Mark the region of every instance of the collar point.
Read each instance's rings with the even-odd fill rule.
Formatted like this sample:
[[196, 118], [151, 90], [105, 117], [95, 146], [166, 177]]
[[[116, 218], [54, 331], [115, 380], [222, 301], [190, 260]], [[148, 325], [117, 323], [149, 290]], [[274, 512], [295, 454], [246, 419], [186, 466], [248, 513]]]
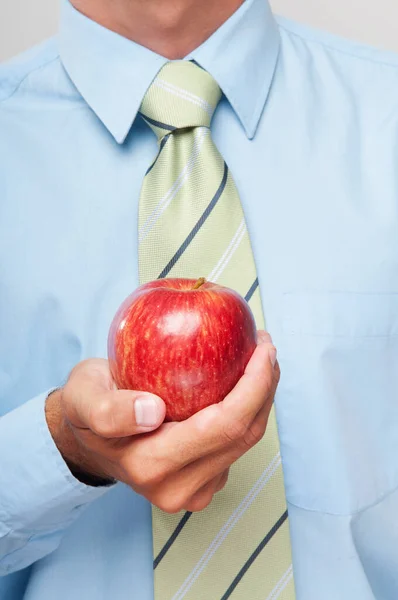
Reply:
[[246, 135], [246, 137], [250, 140], [252, 140], [255, 136], [256, 131], [257, 127], [257, 124], [253, 125], [255, 126], [244, 127]]
[[128, 131], [126, 132], [117, 133], [113, 133], [111, 132], [113, 137], [118, 145], [123, 145], [128, 135]]

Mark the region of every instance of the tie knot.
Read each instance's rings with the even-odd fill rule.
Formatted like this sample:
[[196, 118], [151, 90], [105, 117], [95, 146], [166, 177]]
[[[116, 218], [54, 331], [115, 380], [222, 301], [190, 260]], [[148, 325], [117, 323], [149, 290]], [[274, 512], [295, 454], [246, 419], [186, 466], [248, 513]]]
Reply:
[[148, 124], [153, 130], [159, 139], [171, 131], [183, 128], [200, 126], [209, 127], [215, 109], [221, 97], [221, 90], [217, 83], [209, 73], [191, 61], [177, 61], [167, 63], [160, 71], [147, 91], [140, 107], [140, 112]]

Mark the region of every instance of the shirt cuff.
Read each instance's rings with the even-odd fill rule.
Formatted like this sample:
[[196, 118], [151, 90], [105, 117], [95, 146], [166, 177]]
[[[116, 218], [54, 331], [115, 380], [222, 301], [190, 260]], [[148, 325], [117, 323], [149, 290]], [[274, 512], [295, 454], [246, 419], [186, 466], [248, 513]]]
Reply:
[[76, 510], [83, 507], [106, 493], [110, 487], [92, 487], [80, 482], [73, 476], [56, 446], [48, 428], [45, 415], [45, 402], [50, 392], [46, 392], [29, 401], [0, 419], [0, 454], [1, 458], [0, 481], [0, 535], [16, 529], [21, 531], [38, 532], [56, 527], [76, 517]]

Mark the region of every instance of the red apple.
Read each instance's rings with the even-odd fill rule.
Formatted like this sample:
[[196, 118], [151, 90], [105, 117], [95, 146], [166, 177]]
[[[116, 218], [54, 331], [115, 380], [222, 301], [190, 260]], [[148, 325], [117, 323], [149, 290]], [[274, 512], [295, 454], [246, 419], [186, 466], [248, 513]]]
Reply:
[[254, 318], [247, 302], [236, 291], [203, 279], [165, 279], [156, 280], [140, 286], [123, 302], [116, 314], [110, 328], [108, 340], [108, 356], [112, 375], [118, 388], [147, 391], [158, 395], [165, 401], [167, 409], [166, 420], [181, 421], [200, 410], [225, 398], [242, 375], [257, 342], [257, 333]]

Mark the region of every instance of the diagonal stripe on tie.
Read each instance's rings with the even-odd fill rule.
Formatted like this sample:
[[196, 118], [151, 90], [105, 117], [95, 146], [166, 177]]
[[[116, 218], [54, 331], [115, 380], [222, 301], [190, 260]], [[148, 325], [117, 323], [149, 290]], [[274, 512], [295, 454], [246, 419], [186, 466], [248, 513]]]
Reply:
[[151, 118], [147, 116], [143, 116], [144, 120], [149, 124], [162, 129], [169, 131], [173, 131], [177, 128], [172, 126], [156, 120]]
[[[177, 538], [179, 534], [188, 521], [188, 519], [192, 517], [192, 512], [187, 511], [183, 516], [174, 530], [170, 537], [164, 545], [159, 553], [154, 560], [154, 569], [158, 566], [161, 560], [162, 560]], [[247, 302], [249, 302], [258, 286], [258, 278], [256, 278], [248, 291], [244, 296]]]
[[289, 584], [293, 578], [293, 569], [291, 564], [277, 583], [266, 599], [267, 600], [276, 600]]
[[224, 170], [222, 179], [219, 187], [216, 193], [196, 224], [175, 254], [163, 270], [159, 276], [160, 279], [166, 277], [193, 239], [197, 234], [215, 206], [224, 191], [228, 175], [228, 167], [224, 162]]
[[[190, 139], [183, 138], [178, 140], [179, 152], [183, 151], [186, 158], [182, 164], [178, 165], [178, 169], [168, 169], [165, 176], [164, 171], [168, 163], [168, 156], [174, 152], [175, 141], [171, 135], [170, 141], [164, 148], [163, 153], [158, 158], [160, 164], [158, 168], [162, 168], [162, 179], [156, 183], [156, 190], [152, 188], [153, 175], [144, 178], [142, 193], [146, 193], [146, 188], [150, 187], [152, 192], [146, 208], [145, 218], [140, 218], [139, 227], [139, 242], [142, 254], [152, 251], [152, 239], [147, 239], [150, 233], [152, 238], [157, 238], [161, 235], [170, 235], [163, 225], [163, 216], [167, 208], [172, 204], [180, 201], [184, 194], [184, 188], [188, 185], [190, 180], [198, 177], [201, 173], [201, 156], [204, 144], [209, 133], [207, 128], [198, 128]], [[219, 178], [214, 176], [203, 181], [202, 185], [206, 190], [206, 195], [212, 196], [219, 185]], [[201, 206], [192, 208], [191, 214], [192, 218], [192, 228], [201, 213]], [[172, 234], [172, 239], [168, 238], [174, 248], [175, 229]], [[181, 149], [183, 140], [186, 147]]]
[[179, 534], [193, 513], [188, 511], [187, 511], [181, 519], [173, 533], [168, 540], [154, 560], [154, 570], [158, 566], [161, 560], [162, 560], [177, 538]]
[[[211, 117], [221, 96], [221, 91], [214, 80], [206, 71], [187, 61], [174, 61], [164, 66], [142, 100], [140, 112], [159, 140], [158, 154], [144, 178], [139, 207], [139, 271], [140, 283], [162, 277], [187, 277], [196, 279], [202, 276], [237, 290], [249, 303], [259, 329], [265, 327], [259, 283], [247, 225], [237, 189], [228, 168], [209, 135]], [[264, 439], [232, 465], [228, 483], [205, 510], [197, 513], [184, 512], [169, 516], [153, 506], [153, 520], [155, 600], [281, 600], [295, 600], [287, 511], [275, 410], [271, 410]]]
[[248, 570], [254, 561], [267, 544], [286, 520], [288, 516], [287, 509], [274, 525], [254, 551], [249, 557], [224, 594], [220, 600], [227, 600], [231, 595], [234, 590]]
[[196, 581], [207, 567], [209, 563], [222, 546], [235, 527], [239, 524], [245, 514], [250, 508], [264, 488], [272, 478], [281, 464], [279, 452], [269, 464], [250, 490], [223, 525], [212, 540], [199, 560], [172, 599], [173, 600], [180, 600], [185, 597]]
[[166, 143], [170, 137], [170, 134], [166, 134], [162, 139], [160, 143], [158, 153], [156, 157], [151, 166], [147, 170], [145, 175], [148, 175], [150, 171], [154, 168], [157, 163], [163, 149]]
[[257, 276], [253, 283], [246, 295], [244, 296], [246, 301], [249, 302], [257, 288], [258, 288], [259, 282]]

